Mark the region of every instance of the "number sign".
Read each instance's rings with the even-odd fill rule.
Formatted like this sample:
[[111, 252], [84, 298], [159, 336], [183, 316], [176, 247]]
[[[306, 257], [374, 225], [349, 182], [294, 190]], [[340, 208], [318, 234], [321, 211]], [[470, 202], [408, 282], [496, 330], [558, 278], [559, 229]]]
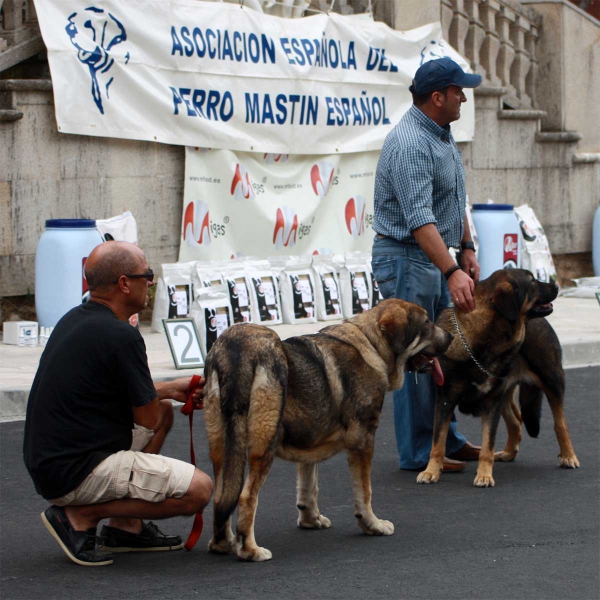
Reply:
[[165, 329], [166, 335], [171, 351], [176, 369], [181, 369], [196, 368], [204, 366], [204, 360], [199, 341], [199, 336], [193, 319], [188, 318], [186, 319], [163, 319], [163, 324]]

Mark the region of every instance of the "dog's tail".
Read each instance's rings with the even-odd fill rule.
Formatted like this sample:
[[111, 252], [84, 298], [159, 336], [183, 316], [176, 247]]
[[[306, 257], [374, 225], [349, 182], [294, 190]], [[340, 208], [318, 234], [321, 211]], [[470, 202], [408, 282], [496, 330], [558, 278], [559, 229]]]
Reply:
[[[287, 365], [278, 336], [267, 330], [268, 335], [260, 335], [263, 331], [258, 331], [255, 339], [262, 336], [263, 345], [258, 349], [239, 334], [243, 327], [248, 329], [252, 326], [235, 326], [230, 334], [221, 336], [207, 357], [205, 373], [206, 379], [205, 420], [215, 478], [214, 517], [214, 526], [215, 541], [225, 534], [225, 528], [231, 515], [236, 508], [243, 489], [247, 455], [261, 457], [270, 464], [274, 456], [281, 415], [287, 391]], [[229, 346], [224, 342], [223, 337], [229, 338]]]
[[540, 388], [532, 384], [521, 382], [519, 394], [519, 402], [521, 410], [522, 420], [529, 436], [535, 438], [539, 436], [542, 405], [542, 400], [543, 394]]

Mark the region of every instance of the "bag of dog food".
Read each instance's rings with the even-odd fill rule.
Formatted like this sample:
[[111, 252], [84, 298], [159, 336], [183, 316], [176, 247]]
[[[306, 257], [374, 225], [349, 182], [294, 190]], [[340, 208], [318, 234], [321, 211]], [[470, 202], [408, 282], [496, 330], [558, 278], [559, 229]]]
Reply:
[[273, 325], [282, 323], [282, 316], [278, 283], [268, 260], [255, 260], [253, 261], [246, 261], [244, 265], [247, 283], [251, 298], [251, 312], [253, 322]]
[[162, 274], [158, 280], [155, 294], [151, 329], [155, 332], [164, 332], [162, 320], [168, 318], [181, 318], [189, 316], [193, 297], [193, 289], [191, 277], [195, 261], [167, 264], [162, 264]]
[[315, 307], [315, 285], [311, 265], [311, 255], [305, 256], [291, 256], [287, 258], [284, 268], [280, 275], [279, 281], [281, 292], [282, 302], [283, 322], [288, 324], [307, 323], [317, 322]]
[[344, 318], [349, 318], [366, 311], [371, 308], [372, 291], [370, 259], [370, 254], [357, 251], [345, 253], [345, 264], [340, 273], [340, 282], [342, 293], [342, 305]]
[[192, 283], [195, 291], [205, 287], [209, 287], [217, 285], [224, 285], [225, 281], [221, 272], [222, 264], [217, 261], [212, 261], [202, 262], [198, 261], [192, 271]]
[[251, 299], [246, 281], [243, 263], [231, 261], [224, 264], [221, 271], [224, 279], [228, 287], [233, 319], [233, 323], [241, 323], [252, 322], [251, 309]]
[[192, 305], [191, 315], [195, 322], [200, 336], [200, 343], [205, 356], [207, 355], [215, 341], [227, 328], [233, 324], [232, 312], [228, 287], [224, 284], [201, 288], [197, 291], [195, 299]]
[[551, 282], [558, 284], [557, 274], [544, 230], [533, 210], [527, 204], [513, 208], [519, 223], [521, 240], [520, 249], [521, 267], [528, 270], [539, 280], [543, 282]]
[[343, 264], [343, 256], [330, 254], [328, 255], [314, 255], [312, 259], [312, 267], [315, 274], [315, 290], [317, 314], [317, 319], [322, 321], [340, 319], [342, 318], [342, 305], [339, 278], [339, 271]]

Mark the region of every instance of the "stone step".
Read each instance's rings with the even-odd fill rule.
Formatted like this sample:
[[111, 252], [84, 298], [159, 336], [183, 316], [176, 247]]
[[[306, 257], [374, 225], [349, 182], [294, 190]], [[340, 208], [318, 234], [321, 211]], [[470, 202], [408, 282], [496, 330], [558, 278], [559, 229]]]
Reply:
[[0, 109], [0, 122], [13, 122], [19, 120], [23, 117], [23, 112], [13, 109]]
[[535, 138], [538, 143], [558, 143], [571, 144], [579, 142], [583, 137], [581, 133], [574, 131], [558, 131], [554, 132], [537, 132]]
[[540, 120], [547, 115], [547, 111], [537, 110], [498, 110], [497, 114], [499, 119], [508, 120]]

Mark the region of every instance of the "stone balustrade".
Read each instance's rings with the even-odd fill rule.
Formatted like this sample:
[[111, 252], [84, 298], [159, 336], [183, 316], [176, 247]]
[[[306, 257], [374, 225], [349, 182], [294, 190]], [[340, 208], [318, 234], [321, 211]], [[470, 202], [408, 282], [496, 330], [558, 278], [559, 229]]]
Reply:
[[41, 37], [33, 0], [0, 0], [0, 72], [9, 68], [43, 50], [44, 46]]
[[541, 19], [534, 11], [511, 0], [441, 0], [441, 20], [445, 38], [450, 44], [470, 61], [473, 71], [480, 74], [488, 85], [506, 88], [506, 94], [503, 98], [503, 103], [510, 107], [524, 109], [536, 107], [536, 84], [538, 68], [536, 49], [541, 27]]

